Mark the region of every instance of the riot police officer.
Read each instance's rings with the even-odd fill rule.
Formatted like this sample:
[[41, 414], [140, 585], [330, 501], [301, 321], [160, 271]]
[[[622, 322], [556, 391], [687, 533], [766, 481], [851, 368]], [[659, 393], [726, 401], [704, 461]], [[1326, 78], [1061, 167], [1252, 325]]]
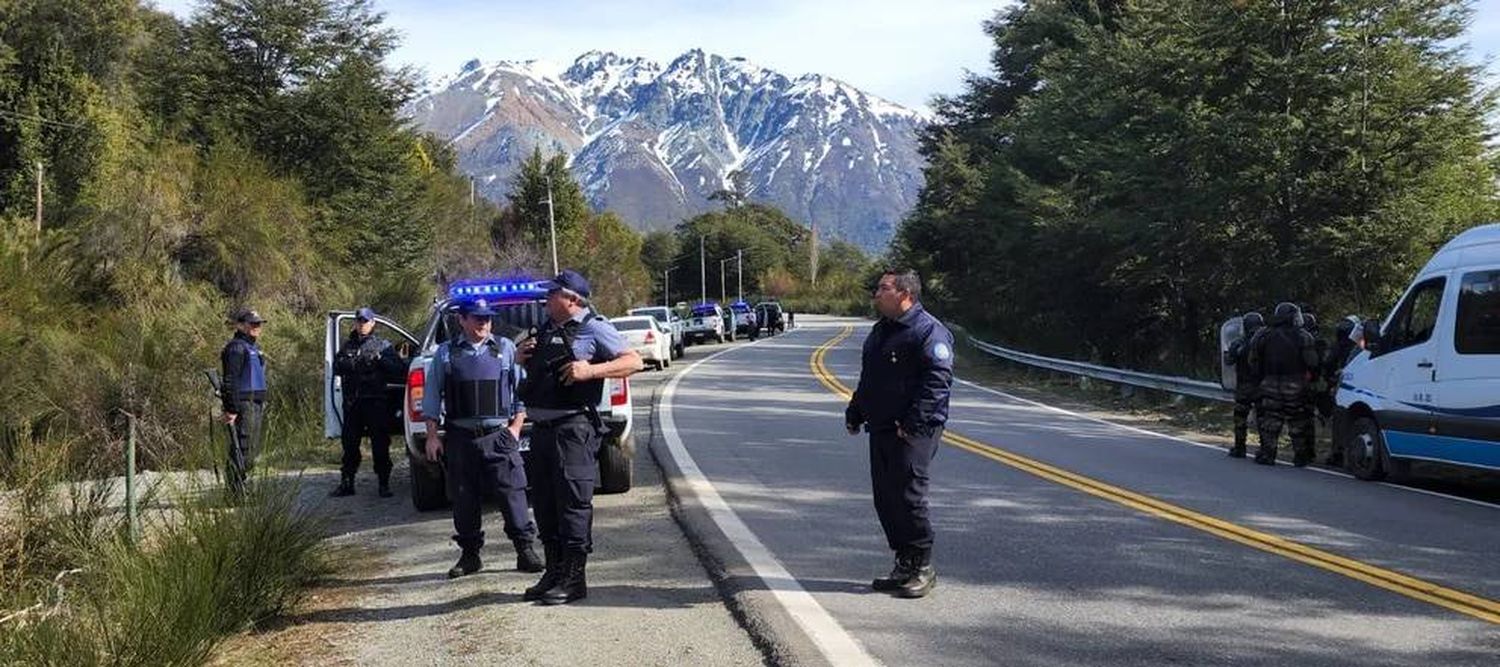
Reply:
[[915, 271], [889, 270], [882, 275], [873, 293], [874, 304], [881, 317], [864, 341], [860, 378], [845, 413], [846, 430], [856, 436], [862, 425], [869, 434], [869, 450], [874, 504], [889, 547], [895, 552], [895, 564], [889, 575], [873, 580], [872, 588], [907, 598], [925, 597], [935, 585], [936, 576], [931, 557], [934, 537], [928, 510], [929, 466], [940, 443], [947, 417], [952, 378], [953, 339], [949, 330], [919, 304], [920, 282]]
[[1253, 340], [1250, 349], [1250, 366], [1260, 381], [1257, 423], [1260, 437], [1260, 446], [1254, 462], [1265, 465], [1275, 465], [1279, 434], [1284, 422], [1294, 451], [1294, 465], [1301, 467], [1311, 462], [1314, 455], [1307, 434], [1311, 429], [1312, 412], [1308, 390], [1308, 385], [1319, 365], [1313, 337], [1304, 330], [1300, 309], [1293, 303], [1281, 303], [1276, 308], [1268, 327]]
[[597, 410], [607, 378], [625, 378], [643, 367], [641, 358], [613, 326], [589, 309], [590, 284], [574, 270], [564, 270], [546, 284], [546, 324], [520, 347], [527, 374], [522, 394], [532, 423], [530, 473], [533, 484], [533, 502], [547, 566], [539, 582], [524, 592], [523, 599], [550, 605], [567, 603], [587, 597], [586, 564], [591, 549], [592, 497], [598, 470], [596, 456], [605, 430]]
[[1249, 362], [1249, 347], [1253, 338], [1264, 326], [1264, 317], [1259, 312], [1251, 311], [1241, 317], [1243, 337], [1231, 344], [1229, 348], [1224, 354], [1225, 364], [1234, 366], [1236, 373], [1233, 416], [1234, 444], [1227, 454], [1234, 458], [1244, 458], [1246, 455], [1249, 415], [1257, 400], [1259, 378], [1255, 377]]
[[378, 493], [380, 497], [392, 497], [389, 482], [392, 465], [390, 454], [390, 425], [394, 408], [386, 384], [400, 381], [404, 365], [391, 343], [373, 333], [376, 315], [372, 308], [364, 307], [357, 311], [354, 325], [335, 359], [335, 372], [342, 376], [343, 404], [341, 482], [329, 495], [338, 497], [354, 495], [354, 478], [361, 461], [360, 439], [369, 436], [374, 470], [378, 479]]
[[[1328, 387], [1326, 395], [1330, 415], [1332, 411], [1334, 399], [1341, 381], [1342, 372], [1345, 366], [1359, 350], [1359, 343], [1356, 339], [1356, 332], [1362, 324], [1357, 316], [1350, 315], [1340, 321], [1335, 330], [1335, 339], [1323, 360], [1321, 372]], [[1331, 466], [1343, 467], [1343, 453], [1340, 442], [1334, 437], [1326, 463]]]
[[237, 495], [243, 491], [245, 483], [261, 448], [267, 385], [266, 363], [258, 344], [265, 320], [255, 310], [245, 309], [237, 312], [233, 319], [236, 332], [221, 352], [222, 377], [221, 396], [224, 420], [228, 437], [225, 476], [226, 483], [230, 490]]
[[[535, 526], [528, 516], [526, 494], [527, 479], [520, 450], [520, 434], [527, 410], [516, 398], [520, 370], [515, 361], [515, 344], [509, 339], [492, 336], [494, 309], [483, 299], [460, 302], [457, 307], [462, 334], [439, 346], [430, 363], [426, 386], [430, 388], [423, 398], [423, 413], [426, 417], [426, 454], [428, 461], [444, 460], [448, 495], [452, 501], [454, 540], [462, 551], [459, 560], [447, 573], [451, 579], [474, 573], [482, 567], [479, 554], [484, 542], [481, 514], [481, 498], [491, 492], [498, 492], [505, 532], [517, 554], [516, 570], [538, 573], [543, 566], [534, 549]], [[445, 432], [440, 436], [437, 418], [442, 410]]]

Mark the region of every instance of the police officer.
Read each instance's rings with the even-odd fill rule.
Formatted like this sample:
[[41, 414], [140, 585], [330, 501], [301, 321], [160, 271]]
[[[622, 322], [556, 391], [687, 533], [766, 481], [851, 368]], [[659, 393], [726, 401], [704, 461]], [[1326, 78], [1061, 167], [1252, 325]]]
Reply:
[[1303, 329], [1301, 310], [1293, 303], [1282, 303], [1277, 306], [1268, 327], [1252, 340], [1250, 351], [1250, 366], [1260, 380], [1259, 390], [1260, 394], [1257, 419], [1261, 445], [1254, 462], [1265, 465], [1275, 465], [1280, 430], [1285, 422], [1294, 452], [1294, 465], [1301, 467], [1311, 462], [1314, 455], [1307, 434], [1311, 431], [1312, 411], [1308, 386], [1319, 366], [1313, 337]]
[[1254, 376], [1254, 372], [1249, 363], [1249, 347], [1253, 337], [1264, 327], [1264, 317], [1259, 312], [1251, 311], [1242, 316], [1243, 337], [1231, 344], [1229, 348], [1224, 354], [1225, 364], [1234, 366], [1236, 370], [1236, 381], [1233, 414], [1234, 444], [1227, 454], [1234, 458], [1244, 458], [1246, 454], [1249, 415], [1257, 399], [1259, 378]]
[[405, 366], [390, 342], [373, 334], [376, 312], [366, 306], [357, 311], [354, 325], [335, 359], [335, 370], [343, 379], [343, 405], [341, 482], [329, 495], [338, 497], [354, 495], [354, 478], [361, 461], [360, 440], [368, 434], [377, 479], [379, 497], [391, 497], [389, 479], [391, 470], [389, 426], [394, 408], [387, 387], [387, 383], [400, 381]]
[[536, 334], [521, 345], [521, 356], [527, 372], [522, 395], [533, 425], [530, 467], [534, 507], [547, 567], [538, 583], [524, 591], [523, 599], [550, 605], [563, 604], [586, 597], [586, 563], [591, 550], [592, 498], [598, 469], [596, 457], [605, 430], [597, 411], [606, 378], [624, 378], [642, 369], [642, 359], [612, 325], [589, 309], [590, 285], [577, 271], [563, 270], [547, 286], [545, 310], [549, 319]]
[[236, 333], [221, 351], [222, 378], [221, 395], [224, 421], [227, 426], [228, 439], [226, 463], [226, 483], [231, 491], [237, 495], [241, 493], [261, 447], [267, 385], [266, 364], [258, 344], [265, 320], [255, 310], [245, 309], [237, 312], [233, 318]]
[[[1341, 381], [1342, 372], [1346, 364], [1359, 350], [1359, 342], [1356, 338], [1356, 332], [1361, 324], [1358, 316], [1350, 315], [1340, 321], [1335, 330], [1335, 338], [1322, 362], [1322, 373], [1328, 388], [1326, 398], [1330, 415], [1333, 405], [1333, 400]], [[1343, 452], [1340, 443], [1336, 437], [1331, 444], [1331, 449], [1326, 462], [1330, 466], [1342, 467], [1343, 463]]]
[[920, 284], [917, 273], [907, 270], [888, 270], [881, 276], [872, 298], [881, 317], [863, 343], [861, 375], [844, 417], [847, 431], [855, 436], [862, 425], [869, 434], [869, 447], [874, 504], [889, 547], [895, 552], [895, 563], [889, 575], [872, 581], [872, 588], [907, 598], [922, 598], [934, 588], [936, 577], [931, 557], [934, 537], [928, 514], [929, 467], [939, 445], [947, 417], [952, 378], [953, 339], [951, 333], [919, 304]]
[[[461, 557], [447, 573], [450, 579], [474, 573], [481, 568], [480, 550], [484, 543], [481, 518], [481, 497], [498, 491], [505, 531], [517, 554], [516, 570], [539, 573], [543, 566], [534, 549], [535, 526], [528, 516], [526, 493], [527, 480], [520, 448], [520, 432], [526, 416], [525, 407], [515, 399], [520, 371], [515, 359], [516, 345], [509, 339], [492, 336], [494, 309], [483, 299], [462, 302], [457, 306], [462, 334], [439, 346], [430, 363], [423, 405], [427, 431], [426, 456], [429, 461], [444, 460], [448, 494], [453, 503], [454, 540], [461, 549]], [[440, 437], [437, 416], [442, 411], [446, 432]]]

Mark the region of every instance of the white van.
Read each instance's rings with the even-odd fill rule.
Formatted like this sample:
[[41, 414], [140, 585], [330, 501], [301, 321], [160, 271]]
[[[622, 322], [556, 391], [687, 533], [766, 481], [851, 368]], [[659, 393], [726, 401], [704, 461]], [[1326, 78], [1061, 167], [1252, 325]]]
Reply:
[[1366, 332], [1367, 348], [1346, 365], [1339, 384], [1333, 436], [1343, 446], [1346, 469], [1360, 479], [1380, 479], [1391, 473], [1404, 474], [1411, 460], [1429, 461], [1472, 468], [1500, 470], [1500, 223], [1468, 229], [1442, 247], [1418, 274], [1377, 332]]

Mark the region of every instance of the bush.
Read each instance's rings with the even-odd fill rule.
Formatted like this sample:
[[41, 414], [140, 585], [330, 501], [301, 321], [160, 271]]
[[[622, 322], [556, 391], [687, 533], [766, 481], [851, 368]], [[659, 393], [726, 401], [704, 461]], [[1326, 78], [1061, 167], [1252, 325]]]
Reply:
[[227, 506], [218, 491], [206, 492], [202, 484], [187, 481], [171, 495], [176, 505], [150, 514], [141, 546], [131, 540], [123, 513], [108, 510], [114, 483], [94, 482], [64, 485], [63, 500], [46, 501], [57, 488], [40, 485], [50, 474], [42, 473], [16, 492], [30, 498], [2, 524], [0, 554], [5, 555], [0, 602], [7, 611], [0, 612], [0, 664], [77, 665], [182, 665], [203, 663], [225, 635], [246, 629], [294, 604], [303, 587], [325, 572], [320, 526], [296, 501], [298, 482], [260, 477], [246, 498]]

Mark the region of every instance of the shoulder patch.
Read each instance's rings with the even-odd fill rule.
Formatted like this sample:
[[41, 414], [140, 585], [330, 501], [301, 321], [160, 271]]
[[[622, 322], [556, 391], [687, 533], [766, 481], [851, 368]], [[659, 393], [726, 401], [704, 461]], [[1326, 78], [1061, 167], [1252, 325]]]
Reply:
[[937, 361], [946, 361], [952, 358], [952, 350], [945, 342], [939, 342], [934, 345], [931, 350], [931, 354]]

